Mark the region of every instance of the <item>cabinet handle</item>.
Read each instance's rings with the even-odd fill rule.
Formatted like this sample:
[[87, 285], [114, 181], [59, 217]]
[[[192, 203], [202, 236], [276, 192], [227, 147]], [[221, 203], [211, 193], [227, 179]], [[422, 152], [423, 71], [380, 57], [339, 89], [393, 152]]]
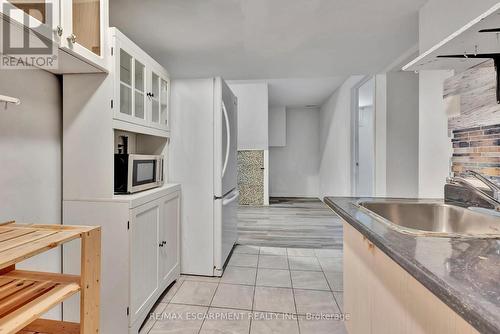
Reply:
[[159, 247], [164, 247], [166, 245], [166, 241], [163, 241], [159, 243]]
[[63, 33], [63, 29], [62, 26], [58, 25], [56, 28], [56, 32], [59, 37], [61, 37]]
[[69, 42], [74, 43], [76, 43], [77, 37], [73, 32], [70, 36], [67, 37], [69, 38], [67, 38]]

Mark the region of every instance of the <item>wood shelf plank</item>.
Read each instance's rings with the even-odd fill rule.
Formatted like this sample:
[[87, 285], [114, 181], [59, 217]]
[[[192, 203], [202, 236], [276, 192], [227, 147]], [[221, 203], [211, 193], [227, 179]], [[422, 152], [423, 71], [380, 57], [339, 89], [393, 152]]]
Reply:
[[0, 286], [0, 333], [16, 333], [27, 326], [53, 307], [74, 294], [80, 290], [80, 285], [74, 282], [64, 283], [56, 283], [50, 275], [49, 280], [32, 280], [32, 276], [28, 274], [24, 279], [21, 273], [16, 273], [13, 279], [7, 275], [1, 277], [12, 281]]
[[67, 334], [80, 334], [80, 325], [77, 323], [58, 321], [43, 319], [38, 319], [17, 333], [18, 334], [58, 334], [62, 333]]
[[[100, 228], [84, 226], [38, 225], [21, 225], [9, 222], [5, 224], [0, 223], [0, 334], [13, 334], [17, 333], [28, 334], [47, 334], [64, 333], [69, 334], [98, 332], [99, 328], [100, 238]], [[19, 270], [15, 270], [15, 264], [43, 252], [54, 248], [64, 243], [78, 238], [82, 238], [82, 271], [84, 275], [80, 276]], [[82, 316], [82, 324], [78, 324], [38, 319], [46, 312], [77, 292], [81, 292], [85, 298], [81, 298]]]
[[36, 255], [56, 247], [64, 243], [80, 237], [84, 233], [92, 229], [88, 227], [72, 227], [56, 225], [27, 225], [9, 224], [7, 225], [0, 225], [0, 269], [2, 269]]
[[80, 284], [80, 276], [76, 275], [63, 274], [55, 273], [41, 272], [21, 270], [13, 270], [0, 276], [0, 287], [2, 284], [2, 280], [17, 279], [21, 279], [37, 281], [43, 281], [57, 283], [73, 283]]

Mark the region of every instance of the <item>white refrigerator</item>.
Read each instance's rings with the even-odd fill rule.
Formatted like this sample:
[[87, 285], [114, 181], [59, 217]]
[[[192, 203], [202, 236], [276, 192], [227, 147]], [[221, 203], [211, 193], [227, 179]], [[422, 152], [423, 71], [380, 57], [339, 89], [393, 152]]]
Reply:
[[170, 117], [171, 138], [170, 136], [168, 163], [169, 169], [169, 182], [178, 182], [182, 185], [181, 240], [181, 273], [208, 276], [221, 276], [226, 262], [238, 237], [237, 226], [237, 208], [239, 195], [237, 185], [237, 99], [221, 77], [207, 79], [173, 80], [171, 84]]

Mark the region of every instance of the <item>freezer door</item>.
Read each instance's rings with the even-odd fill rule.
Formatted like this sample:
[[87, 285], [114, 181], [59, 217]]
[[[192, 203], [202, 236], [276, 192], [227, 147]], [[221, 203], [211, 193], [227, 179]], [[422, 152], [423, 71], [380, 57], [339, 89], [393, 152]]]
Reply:
[[222, 86], [221, 125], [222, 130], [221, 139], [221, 176], [222, 180], [221, 189], [221, 196], [228, 194], [231, 190], [237, 186], [237, 175], [238, 171], [237, 160], [237, 135], [238, 131], [237, 118], [237, 99], [222, 79]]
[[215, 267], [214, 276], [222, 276], [224, 265], [232, 249], [238, 238], [237, 223], [237, 212], [239, 193], [237, 189], [234, 189], [221, 199], [215, 199], [215, 208], [216, 215], [215, 219], [214, 238], [214, 263]]

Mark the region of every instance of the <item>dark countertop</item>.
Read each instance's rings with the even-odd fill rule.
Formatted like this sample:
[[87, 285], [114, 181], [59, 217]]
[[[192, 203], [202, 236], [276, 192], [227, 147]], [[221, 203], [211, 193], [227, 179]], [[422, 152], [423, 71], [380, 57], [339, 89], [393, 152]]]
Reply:
[[[360, 200], [390, 201], [392, 199], [341, 197], [325, 197], [325, 203], [343, 219], [365, 236], [429, 290], [481, 333], [500, 334], [500, 239], [449, 238], [418, 236], [402, 233], [395, 230], [366, 213], [353, 204]], [[429, 202], [434, 200], [409, 200], [417, 202]]]

